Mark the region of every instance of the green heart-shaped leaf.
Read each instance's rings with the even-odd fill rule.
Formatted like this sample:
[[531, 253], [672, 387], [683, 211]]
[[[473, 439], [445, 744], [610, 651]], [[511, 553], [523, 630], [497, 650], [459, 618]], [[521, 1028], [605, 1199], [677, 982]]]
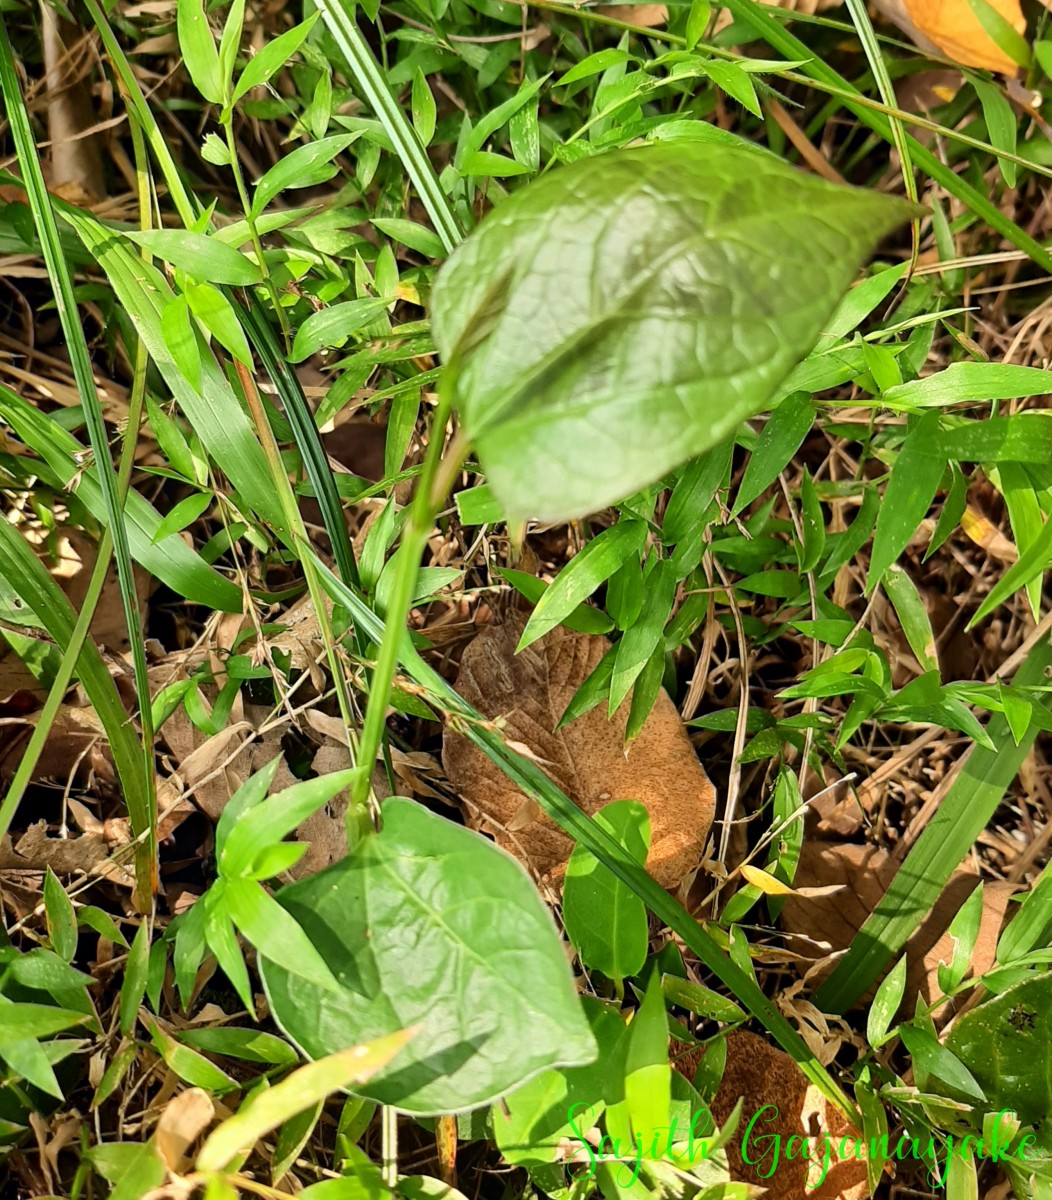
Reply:
[[811, 348], [859, 267], [883, 235], [910, 217], [912, 207], [884, 195], [830, 184], [749, 149], [696, 142], [645, 145], [589, 158], [544, 175], [500, 204], [456, 251], [439, 274], [433, 294], [432, 325], [438, 348], [452, 369], [461, 422], [508, 517], [556, 519], [585, 515], [647, 486], [687, 459], [709, 449], [769, 403], [790, 371]]

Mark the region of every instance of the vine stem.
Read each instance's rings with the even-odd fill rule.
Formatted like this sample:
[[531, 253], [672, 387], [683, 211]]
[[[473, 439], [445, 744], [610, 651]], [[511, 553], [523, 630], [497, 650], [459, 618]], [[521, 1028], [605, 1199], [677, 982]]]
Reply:
[[374, 669], [361, 736], [358, 763], [362, 769], [354, 785], [347, 817], [368, 800], [372, 781], [372, 770], [382, 743], [388, 701], [399, 658], [400, 642], [407, 634], [406, 628], [424, 548], [436, 517], [454, 476], [466, 457], [467, 441], [459, 431], [452, 441], [449, 454], [443, 457], [446, 430], [452, 410], [454, 383], [453, 373], [448, 368], [439, 385], [438, 398], [424, 461], [396, 556], [394, 585], [384, 616], [384, 631]]

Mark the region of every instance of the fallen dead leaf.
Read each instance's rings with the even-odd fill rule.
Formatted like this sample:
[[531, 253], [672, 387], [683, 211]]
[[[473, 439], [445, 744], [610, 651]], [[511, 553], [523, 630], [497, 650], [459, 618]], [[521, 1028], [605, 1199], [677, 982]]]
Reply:
[[[868, 1194], [864, 1143], [856, 1158], [854, 1138], [860, 1135], [814, 1085], [809, 1084], [791, 1057], [758, 1036], [741, 1029], [727, 1033], [727, 1062], [722, 1081], [709, 1108], [718, 1127], [726, 1123], [739, 1099], [744, 1101], [740, 1124], [727, 1146], [728, 1167], [733, 1180], [767, 1188], [767, 1200], [861, 1200]], [[676, 1064], [681, 1073], [691, 1079], [705, 1052], [699, 1048], [681, 1057]], [[789, 1158], [786, 1152], [793, 1137], [804, 1139], [808, 1146], [807, 1157], [801, 1157], [797, 1141], [797, 1156]], [[765, 1105], [746, 1148], [753, 1162], [746, 1161], [742, 1154], [748, 1123]], [[772, 1171], [774, 1140], [765, 1140], [771, 1134], [780, 1135], [780, 1158]], [[827, 1134], [830, 1142], [828, 1169], [820, 1184]], [[846, 1136], [849, 1155], [839, 1155]]]
[[[1014, 76], [1018, 73], [1019, 67], [988, 34], [967, 0], [875, 0], [875, 6], [882, 15], [900, 28], [923, 50], [941, 55], [964, 65]], [[987, 0], [1019, 35], [1025, 32], [1026, 22], [1018, 0]]]
[[154, 1142], [157, 1150], [168, 1169], [175, 1174], [183, 1173], [188, 1165], [187, 1151], [211, 1122], [215, 1114], [215, 1105], [206, 1091], [198, 1087], [193, 1087], [179, 1094], [167, 1104], [157, 1124], [154, 1135]]
[[[793, 886], [846, 885], [836, 895], [787, 896], [782, 913], [783, 929], [795, 936], [790, 943], [795, 951], [818, 962], [846, 949], [883, 896], [899, 868], [895, 861], [880, 848], [849, 843], [805, 842]], [[907, 1004], [918, 991], [929, 1004], [941, 994], [937, 977], [938, 964], [951, 959], [954, 944], [945, 930], [979, 880], [977, 876], [961, 870], [952, 877], [939, 901], [907, 944]], [[972, 960], [971, 975], [981, 975], [993, 965], [997, 941], [1010, 897], [1017, 889], [1012, 885], [999, 882], [985, 882], [983, 915]], [[832, 962], [817, 967], [809, 979], [819, 982], [832, 968]], [[951, 1014], [942, 1009], [943, 1020]]]
[[[86, 834], [73, 838], [48, 837], [46, 821], [40, 821], [30, 826], [14, 846], [7, 835], [0, 842], [0, 871], [17, 870], [43, 871], [49, 865], [57, 875], [76, 875], [81, 873], [106, 879], [128, 889], [135, 886], [134, 872], [129, 867], [110, 859], [115, 851], [128, 844], [128, 838], [114, 842], [99, 834]], [[107, 822], [108, 826], [116, 826], [115, 822]]]
[[[611, 646], [606, 639], [557, 628], [519, 654], [514, 653], [525, 618], [516, 612], [503, 625], [484, 628], [464, 651], [457, 687], [461, 695], [490, 719], [501, 718], [508, 740], [522, 744], [566, 793], [590, 816], [610, 801], [635, 798], [647, 807], [651, 822], [651, 846], [646, 868], [663, 887], [676, 888], [697, 870], [713, 815], [715, 794], [669, 697], [662, 691], [640, 735], [626, 753], [624, 742], [628, 703], [609, 721], [601, 705], [556, 733], [555, 727], [572, 696]], [[526, 799], [491, 762], [463, 736], [447, 728], [442, 748], [445, 773], [463, 801], [469, 825], [495, 836], [498, 843], [528, 863], [538, 874], [561, 878], [574, 843], [550, 818], [530, 808]]]

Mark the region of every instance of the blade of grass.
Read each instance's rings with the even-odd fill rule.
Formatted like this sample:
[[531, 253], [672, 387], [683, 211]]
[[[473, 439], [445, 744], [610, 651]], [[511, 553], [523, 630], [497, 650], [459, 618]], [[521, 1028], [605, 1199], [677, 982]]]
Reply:
[[[137, 843], [135, 863], [136, 902], [143, 911], [149, 911], [158, 885], [156, 858], [156, 800], [154, 781], [149, 680], [128, 539], [99, 399], [95, 387], [89, 354], [77, 310], [72, 283], [15, 70], [13, 54], [5, 23], [0, 19], [0, 87], [30, 207], [55, 296], [56, 304], [81, 402], [105, 502], [108, 527], [112, 537], [121, 599], [129, 636], [143, 738], [140, 748], [145, 770], [137, 782], [145, 786], [124, 793], [133, 833], [144, 840]], [[137, 428], [129, 432], [134, 440]]]
[[447, 252], [451, 251], [462, 239], [463, 233], [442, 189], [428, 157], [413, 127], [407, 120], [391, 91], [381, 69], [357, 26], [355, 15], [355, 5], [347, 0], [316, 0], [323, 18], [365, 98], [387, 133]]
[[272, 329], [263, 316], [258, 303], [251, 299], [242, 305], [231, 288], [226, 293], [239, 315], [254, 349], [280, 397], [320, 508], [340, 576], [351, 586], [360, 587], [358, 570], [333, 472], [329, 466], [316, 424], [298, 379], [281, 354]]
[[[996, 750], [973, 746], [936, 813], [907, 856], [887, 892], [854, 939], [849, 950], [816, 994], [815, 1002], [823, 1012], [842, 1013], [866, 993], [901, 950], [937, 900], [946, 884], [988, 823], [1019, 770], [1036, 737], [1038, 726], [1032, 722], [1026, 735], [1017, 746], [1004, 716], [994, 715], [987, 728]], [[1022, 687], [1037, 687], [1047, 680], [1047, 672], [1052, 666], [1052, 642], [1044, 636], [1031, 650], [1016, 673], [1013, 683]], [[1041, 703], [1052, 708], [1052, 696], [1045, 695]]]
[[[887, 106], [895, 107], [896, 98], [894, 88], [866, 6], [862, 0], [847, 0], [848, 9], [854, 23], [882, 99]], [[896, 117], [889, 117], [895, 147], [898, 151], [905, 189], [909, 199], [916, 204], [919, 199], [909, 146], [903, 124]], [[915, 217], [911, 224], [912, 244], [911, 267], [902, 286], [905, 287], [919, 254], [920, 235], [919, 220]]]

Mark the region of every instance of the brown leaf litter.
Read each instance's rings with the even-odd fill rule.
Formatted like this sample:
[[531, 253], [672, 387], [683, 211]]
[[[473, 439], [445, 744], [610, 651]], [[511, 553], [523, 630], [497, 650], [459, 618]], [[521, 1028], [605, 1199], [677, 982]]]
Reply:
[[[668, 695], [662, 690], [642, 731], [630, 748], [624, 746], [628, 703], [609, 720], [604, 706], [597, 707], [559, 731], [555, 727], [572, 697], [611, 646], [607, 639], [556, 628], [517, 655], [514, 651], [523, 627], [523, 615], [514, 612], [503, 624], [485, 627], [464, 651], [456, 687], [464, 699], [491, 720], [500, 719], [507, 739], [525, 749], [588, 816], [614, 800], [633, 799], [644, 803], [650, 815], [652, 839], [646, 868], [663, 887], [675, 889], [697, 871], [713, 817], [715, 793]], [[447, 728], [442, 746], [445, 773], [461, 798], [468, 824], [491, 835], [540, 875], [560, 880], [574, 843], [550, 818], [540, 812], [481, 751], [460, 734]]]
[[[716, 1125], [722, 1127], [728, 1120], [740, 1098], [744, 1101], [739, 1127], [726, 1148], [731, 1179], [765, 1188], [767, 1200], [861, 1200], [868, 1194], [866, 1164], [863, 1149], [856, 1158], [854, 1138], [860, 1134], [814, 1085], [810, 1084], [790, 1056], [753, 1033], [735, 1029], [726, 1035], [727, 1060], [721, 1083], [709, 1107]], [[681, 1057], [676, 1064], [681, 1073], [691, 1079], [706, 1051], [701, 1047]], [[769, 1135], [779, 1135], [779, 1158], [774, 1164], [775, 1139]], [[793, 1137], [797, 1155], [790, 1158], [787, 1152]], [[746, 1130], [755, 1114], [759, 1114], [750, 1135]], [[800, 1145], [806, 1145], [806, 1155], [800, 1154]], [[841, 1156], [839, 1152], [844, 1147], [851, 1153]], [[826, 1165], [827, 1137], [829, 1160]]]
[[[813, 982], [821, 981], [834, 967], [832, 956], [846, 949], [879, 903], [900, 868], [890, 855], [873, 845], [808, 841], [804, 846], [793, 886], [845, 884], [835, 895], [787, 898], [782, 913], [783, 928], [790, 937], [790, 948], [816, 963], [808, 978]], [[907, 999], [919, 993], [928, 1004], [941, 995], [937, 977], [938, 963], [951, 961], [954, 941], [946, 931], [951, 921], [979, 881], [979, 877], [965, 870], [954, 873], [935, 905], [907, 944]], [[993, 966], [999, 933], [1015, 885], [989, 880], [984, 885], [983, 910], [978, 937], [971, 961], [970, 975], [977, 978]]]

